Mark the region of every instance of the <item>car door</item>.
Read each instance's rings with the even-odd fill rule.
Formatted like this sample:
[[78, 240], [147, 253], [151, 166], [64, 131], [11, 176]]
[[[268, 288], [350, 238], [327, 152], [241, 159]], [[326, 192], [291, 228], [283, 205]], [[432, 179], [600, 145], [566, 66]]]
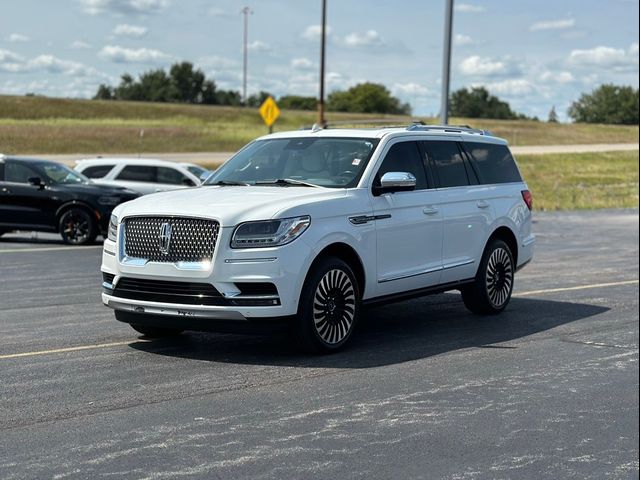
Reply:
[[160, 191], [157, 186], [157, 167], [150, 165], [133, 165], [126, 165], [116, 174], [115, 178], [114, 185], [123, 186], [129, 188], [142, 194], [148, 194]]
[[437, 202], [437, 193], [427, 172], [422, 151], [417, 141], [398, 140], [386, 146], [373, 183], [378, 183], [383, 174], [389, 172], [407, 172], [416, 176], [416, 188], [412, 191], [377, 194], [372, 188], [372, 205], [376, 228], [377, 248], [377, 295], [381, 296], [418, 289], [439, 284], [442, 266], [442, 237], [443, 233], [442, 212], [433, 204]]
[[475, 173], [469, 164], [456, 140], [434, 140], [423, 141], [423, 146], [427, 152], [434, 174], [442, 203], [443, 223], [443, 269], [441, 283], [448, 283], [469, 279], [475, 276], [485, 243], [495, 214], [491, 202], [487, 200], [487, 189], [478, 183]]
[[0, 224], [15, 228], [26, 227], [32, 227], [40, 230], [45, 229], [54, 229], [55, 217], [55, 206], [51, 199], [51, 194], [48, 188], [44, 186], [37, 186], [29, 184], [28, 179], [34, 177], [42, 178], [42, 175], [25, 163], [6, 159], [4, 163], [4, 171], [2, 181], [0, 181]]

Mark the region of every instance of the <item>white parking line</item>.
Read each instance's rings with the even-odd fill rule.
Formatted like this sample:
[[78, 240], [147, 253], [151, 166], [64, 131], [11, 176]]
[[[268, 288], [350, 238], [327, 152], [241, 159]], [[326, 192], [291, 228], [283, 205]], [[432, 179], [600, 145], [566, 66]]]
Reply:
[[581, 290], [597, 288], [601, 288], [634, 284], [638, 284], [639, 279], [631, 280], [605, 283], [591, 284], [569, 287], [564, 287], [558, 288], [537, 290], [521, 292], [512, 294], [515, 297], [528, 296], [549, 293], [553, 293], [560, 292]]
[[[84, 345], [72, 347], [35, 351], [0, 355], [0, 360], [5, 359], [9, 359], [38, 356], [61, 353], [65, 353], [79, 351], [129, 345], [140, 342], [148, 342], [148, 340], [141, 340], [137, 340], [97, 344]], [[639, 279], [630, 280], [606, 283], [591, 284], [569, 287], [546, 289], [521, 292], [512, 295], [515, 297], [529, 296], [550, 293], [591, 289], [603, 288], [626, 285], [638, 284], [640, 281]]]
[[25, 248], [9, 249], [0, 249], [0, 254], [5, 253], [12, 253], [35, 252], [49, 251], [66, 250], [70, 250], [93, 249], [102, 248], [102, 245], [92, 245], [88, 246], [70, 246], [48, 247]]

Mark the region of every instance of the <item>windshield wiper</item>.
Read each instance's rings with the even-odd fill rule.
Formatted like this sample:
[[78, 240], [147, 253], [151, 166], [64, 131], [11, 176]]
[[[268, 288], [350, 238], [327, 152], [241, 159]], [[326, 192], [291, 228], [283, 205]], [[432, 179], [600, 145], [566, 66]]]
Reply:
[[228, 180], [220, 180], [216, 182], [204, 184], [204, 185], [213, 186], [249, 186], [249, 184], [245, 182], [236, 181]]
[[305, 186], [309, 187], [322, 188], [321, 186], [311, 183], [293, 179], [285, 178], [286, 179], [265, 180], [261, 181], [257, 181], [253, 184], [258, 185], [276, 185], [287, 186], [291, 185], [296, 186]]

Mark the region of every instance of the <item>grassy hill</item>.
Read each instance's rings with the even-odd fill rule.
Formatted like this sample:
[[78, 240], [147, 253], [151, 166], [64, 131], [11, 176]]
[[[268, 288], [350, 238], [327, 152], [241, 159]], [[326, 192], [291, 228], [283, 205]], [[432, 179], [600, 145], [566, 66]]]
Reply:
[[[0, 96], [0, 152], [9, 154], [102, 153], [234, 151], [252, 139], [268, 132], [255, 109], [245, 108], [157, 103], [78, 100], [41, 97]], [[474, 127], [487, 129], [516, 145], [572, 144], [593, 143], [638, 143], [638, 126], [624, 126], [573, 124], [549, 124], [545, 122], [468, 119], [453, 118], [451, 124], [467, 124]], [[315, 123], [315, 112], [284, 110], [274, 127], [275, 131], [293, 130]], [[384, 118], [406, 125], [411, 120], [406, 117], [357, 114], [328, 113], [329, 121], [362, 120]], [[428, 123], [436, 123], [435, 119], [421, 118]], [[139, 136], [144, 129], [144, 137]]]

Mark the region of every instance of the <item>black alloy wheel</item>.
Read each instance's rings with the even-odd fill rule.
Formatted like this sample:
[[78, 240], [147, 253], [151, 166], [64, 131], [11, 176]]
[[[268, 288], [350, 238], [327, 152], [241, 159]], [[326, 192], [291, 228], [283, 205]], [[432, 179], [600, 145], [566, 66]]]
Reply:
[[66, 244], [75, 245], [83, 245], [88, 244], [94, 241], [97, 235], [97, 227], [95, 219], [89, 212], [81, 208], [72, 208], [67, 210], [61, 215], [59, 223], [59, 230], [63, 240]]
[[475, 278], [474, 282], [462, 289], [462, 297], [465, 305], [471, 312], [483, 315], [499, 313], [506, 308], [511, 298], [514, 284], [515, 264], [511, 250], [503, 240], [495, 239], [487, 245]]
[[331, 257], [321, 261], [309, 274], [302, 291], [297, 325], [297, 333], [305, 350], [313, 352], [329, 352], [338, 350], [346, 344], [353, 332], [357, 322], [360, 305], [360, 294], [359, 287], [352, 270], [345, 262], [337, 258]]

